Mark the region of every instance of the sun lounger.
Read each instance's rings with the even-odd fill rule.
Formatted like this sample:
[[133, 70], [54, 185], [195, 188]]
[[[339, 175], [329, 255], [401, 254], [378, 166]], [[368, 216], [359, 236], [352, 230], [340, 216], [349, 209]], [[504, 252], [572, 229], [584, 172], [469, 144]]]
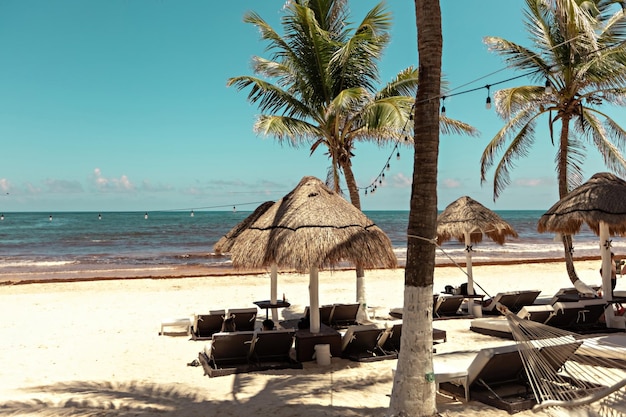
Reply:
[[263, 332], [247, 331], [240, 331], [214, 334], [210, 343], [206, 345], [204, 351], [199, 353], [199, 361], [202, 365], [207, 376], [213, 377], [264, 370], [292, 368], [301, 369], [302, 365], [291, 357], [291, 351], [295, 330], [276, 330]]
[[374, 324], [369, 325], [356, 325], [348, 327], [342, 339], [342, 357], [354, 361], [365, 362], [397, 358], [397, 353], [387, 353], [382, 349], [389, 335], [388, 329]]
[[457, 378], [457, 382], [443, 382], [439, 384], [441, 390], [457, 396], [462, 396], [466, 401], [477, 400], [512, 413], [531, 408], [535, 403], [532, 392], [527, 389], [527, 384], [523, 378], [524, 372], [523, 364], [516, 345], [512, 344], [493, 348], [479, 350], [467, 369], [467, 376], [463, 378]]
[[[579, 301], [582, 299], [589, 299], [591, 298], [580, 294], [578, 290], [574, 287], [566, 287], [558, 290], [550, 300], [548, 303], [552, 305], [558, 302], [566, 302]], [[601, 288], [598, 286], [591, 286], [592, 289], [597, 292]]]
[[532, 305], [540, 293], [540, 290], [526, 290], [524, 291], [515, 291], [499, 293], [491, 299], [485, 300], [482, 309], [484, 314], [501, 314], [497, 307], [498, 304], [505, 306], [511, 311], [515, 313], [519, 312], [520, 309], [525, 306]]
[[344, 327], [357, 324], [357, 315], [361, 304], [355, 303], [357, 304], [335, 304], [330, 317], [330, 322], [331, 326], [336, 328], [340, 327]]
[[226, 313], [225, 310], [212, 310], [207, 314], [199, 314], [194, 316], [194, 321], [192, 327], [192, 338], [196, 340], [206, 339], [210, 339], [214, 333], [220, 332], [221, 330], [224, 319]]
[[[331, 319], [335, 306], [336, 305], [325, 305], [319, 307], [320, 319], [320, 323], [330, 326], [331, 324]], [[304, 320], [310, 320], [310, 311], [307, 305], [304, 312]]]
[[529, 305], [521, 308], [517, 315], [519, 317], [525, 319], [542, 323], [544, 323], [555, 313], [554, 308], [550, 305]]
[[[383, 345], [383, 350], [388, 354], [395, 354], [399, 353], [400, 349], [402, 328], [402, 320], [397, 320], [392, 322], [388, 323], [388, 335], [386, 340]], [[447, 338], [447, 333], [443, 330], [433, 328], [433, 342], [435, 343], [438, 341], [442, 342], [446, 342]]]
[[251, 346], [254, 336], [255, 331], [236, 331], [238, 332], [215, 333], [212, 338], [211, 343], [206, 346], [204, 353], [208, 357], [209, 363], [212, 369], [217, 370], [225, 368], [234, 368], [238, 365], [247, 365]]
[[460, 314], [459, 310], [464, 300], [464, 295], [451, 295], [444, 294], [436, 296], [436, 302], [434, 302], [433, 311], [433, 317], [440, 318], [444, 316], [455, 316]]
[[256, 332], [250, 354], [250, 359], [252, 363], [259, 364], [268, 364], [272, 362], [280, 363], [291, 362], [291, 352], [295, 335], [295, 329], [281, 329], [269, 331], [260, 331]]
[[235, 325], [237, 331], [250, 331], [255, 330], [255, 326], [258, 309], [255, 307], [252, 308], [246, 308], [228, 309], [228, 316], [234, 316]]

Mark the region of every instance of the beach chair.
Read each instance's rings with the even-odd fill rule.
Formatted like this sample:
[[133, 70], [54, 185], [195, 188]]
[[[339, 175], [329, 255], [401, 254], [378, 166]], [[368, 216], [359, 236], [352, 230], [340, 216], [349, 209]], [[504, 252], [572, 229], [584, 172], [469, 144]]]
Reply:
[[[331, 320], [335, 306], [336, 305], [325, 305], [319, 307], [320, 319], [320, 323], [331, 326]], [[304, 314], [304, 318], [306, 321], [310, 320], [310, 313], [309, 306], [306, 306]]]
[[497, 305], [500, 304], [507, 307], [512, 312], [517, 313], [523, 306], [532, 305], [540, 293], [540, 290], [529, 290], [527, 291], [515, 291], [499, 293], [491, 299], [484, 301], [482, 309], [483, 313], [488, 314], [502, 314], [497, 308]]
[[251, 308], [246, 308], [228, 309], [228, 316], [234, 316], [235, 325], [237, 331], [250, 331], [255, 330], [256, 319], [258, 311], [256, 307]]
[[267, 365], [270, 363], [276, 363], [279, 365], [283, 363], [289, 363], [293, 362], [291, 358], [291, 352], [294, 341], [295, 329], [280, 329], [268, 331], [256, 331], [250, 353], [250, 361], [255, 364], [260, 365]]
[[357, 324], [357, 315], [361, 304], [355, 303], [357, 304], [334, 304], [329, 320], [331, 327], [344, 327]]
[[[387, 339], [382, 345], [383, 350], [388, 354], [398, 354], [400, 350], [401, 341], [402, 325], [402, 320], [397, 320], [387, 324], [388, 332]], [[436, 343], [437, 341], [446, 342], [447, 338], [447, 333], [443, 330], [433, 328], [433, 342]]]
[[457, 377], [455, 382], [442, 382], [438, 385], [440, 390], [465, 399], [467, 401], [476, 400], [503, 410], [513, 413], [529, 409], [536, 403], [532, 391], [528, 389], [528, 385], [525, 379], [524, 369], [521, 357], [515, 344], [491, 348], [479, 350], [468, 367], [466, 376]]
[[443, 294], [441, 295], [436, 295], [436, 302], [434, 302], [433, 311], [433, 317], [441, 318], [443, 316], [452, 316], [459, 315], [459, 310], [464, 300], [464, 295], [451, 295]]
[[207, 314], [198, 314], [194, 316], [194, 321], [192, 327], [192, 338], [197, 340], [202, 339], [210, 339], [213, 334], [221, 331], [223, 321], [226, 313], [225, 310], [212, 310]]
[[579, 302], [557, 302], [552, 306], [554, 310], [554, 315], [549, 318], [544, 324], [561, 329], [571, 329], [575, 328], [580, 319], [585, 320], [584, 315], [585, 305]]
[[238, 332], [219, 333], [215, 333], [212, 338], [210, 346], [204, 353], [208, 358], [209, 364], [211, 368], [217, 371], [226, 368], [235, 368], [240, 365], [247, 365], [251, 350], [251, 346], [255, 335], [255, 331], [236, 331]]
[[538, 322], [545, 323], [551, 316], [555, 314], [554, 308], [550, 305], [529, 305], [521, 308], [517, 315], [520, 318]]
[[342, 339], [342, 357], [353, 361], [366, 362], [386, 359], [397, 358], [397, 354], [385, 352], [383, 348], [389, 334], [388, 329], [374, 324], [368, 325], [354, 325], [348, 327]]

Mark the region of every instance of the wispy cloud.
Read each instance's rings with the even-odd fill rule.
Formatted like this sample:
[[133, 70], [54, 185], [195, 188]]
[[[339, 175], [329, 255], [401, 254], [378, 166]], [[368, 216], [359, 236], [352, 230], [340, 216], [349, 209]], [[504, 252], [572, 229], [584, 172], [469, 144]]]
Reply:
[[82, 185], [77, 181], [73, 181], [57, 179], [45, 179], [44, 182], [48, 192], [55, 193], [81, 193], [84, 191]]
[[548, 185], [551, 185], [551, 181], [549, 179], [543, 178], [521, 178], [513, 181], [513, 185], [520, 187], [540, 187]]
[[440, 181], [440, 185], [444, 188], [449, 189], [454, 189], [459, 188], [462, 186], [462, 182], [456, 179], [452, 178], [445, 178]]

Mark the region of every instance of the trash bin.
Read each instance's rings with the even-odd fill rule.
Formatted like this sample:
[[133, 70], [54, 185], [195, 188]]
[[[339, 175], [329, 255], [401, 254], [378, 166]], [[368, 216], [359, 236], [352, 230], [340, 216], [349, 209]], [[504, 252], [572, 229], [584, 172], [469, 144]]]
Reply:
[[318, 365], [327, 366], [331, 364], [330, 344], [320, 344], [314, 346], [315, 353], [315, 357]]

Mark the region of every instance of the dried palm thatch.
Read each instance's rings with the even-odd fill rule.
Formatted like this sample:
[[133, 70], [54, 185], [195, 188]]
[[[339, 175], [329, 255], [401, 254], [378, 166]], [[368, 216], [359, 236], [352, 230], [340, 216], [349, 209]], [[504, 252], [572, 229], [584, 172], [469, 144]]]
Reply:
[[505, 221], [498, 215], [478, 202], [467, 196], [463, 196], [458, 199], [446, 207], [444, 211], [440, 213], [437, 219], [437, 239], [438, 245], [454, 238], [462, 243], [466, 243], [466, 234], [469, 234], [471, 243], [480, 243], [483, 238], [483, 234], [486, 235], [495, 242], [503, 245], [507, 236], [517, 237], [518, 235], [511, 225]]
[[253, 213], [240, 222], [221, 238], [214, 246], [214, 251], [218, 254], [229, 252], [236, 238], [247, 228], [253, 223], [275, 203], [272, 201], [266, 201], [256, 208]]
[[[611, 273], [611, 235], [624, 235], [626, 231], [626, 182], [613, 174], [609, 173], [596, 173], [586, 182], [570, 192], [556, 203], [545, 213], [541, 217], [538, 223], [538, 232], [550, 231], [570, 235], [577, 233], [584, 221], [599, 237], [602, 266], [602, 290], [603, 298], [608, 301], [612, 298]], [[623, 317], [615, 317], [613, 308], [609, 308], [604, 311], [607, 327], [625, 328]]]
[[267, 267], [274, 263], [281, 267], [291, 267], [300, 273], [315, 268], [332, 267], [342, 261], [357, 262], [367, 269], [378, 268], [394, 268], [398, 263], [387, 235], [358, 209], [324, 185], [318, 178], [306, 176], [302, 179], [295, 189], [269, 208], [251, 224], [240, 233], [231, 248], [232, 265], [237, 268], [254, 268]]
[[538, 223], [538, 232], [544, 232], [549, 231], [572, 235], [578, 233], [584, 221], [594, 233], [600, 235], [600, 222], [605, 223], [608, 227], [610, 235], [626, 235], [626, 181], [610, 173], [596, 173], [586, 182], [569, 193], [555, 204], [545, 213], [541, 217]]

